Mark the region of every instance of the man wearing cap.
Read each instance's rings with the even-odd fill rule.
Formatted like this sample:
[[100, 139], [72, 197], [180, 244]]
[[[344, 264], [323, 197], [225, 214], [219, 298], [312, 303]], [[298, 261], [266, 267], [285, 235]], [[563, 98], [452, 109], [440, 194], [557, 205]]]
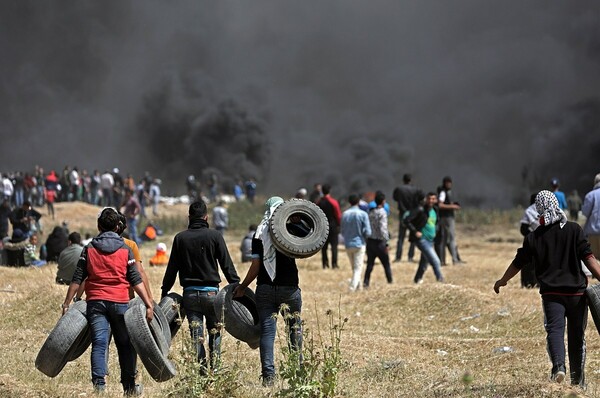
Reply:
[[[274, 346], [277, 327], [277, 317], [272, 315], [281, 312], [282, 305], [286, 305], [289, 316], [284, 316], [288, 333], [288, 345], [291, 349], [300, 350], [302, 342], [301, 318], [302, 298], [295, 258], [289, 257], [276, 249], [271, 240], [269, 223], [276, 208], [285, 201], [280, 197], [275, 196], [268, 199], [265, 204], [265, 212], [252, 241], [252, 262], [242, 283], [233, 290], [234, 297], [242, 297], [246, 288], [257, 278], [257, 284], [255, 297], [261, 331], [260, 338], [260, 347], [261, 373], [263, 386], [272, 386], [276, 378], [274, 351]], [[289, 232], [297, 236], [306, 236], [306, 231], [301, 227], [300, 220], [290, 217], [290, 221], [286, 226]]]
[[568, 206], [565, 194], [561, 191], [559, 189], [560, 183], [558, 179], [554, 177], [551, 181], [551, 190], [557, 198], [557, 199], [559, 203], [559, 207], [564, 211], [568, 209]]
[[582, 208], [582, 213], [586, 218], [586, 222], [584, 226], [584, 232], [588, 237], [592, 251], [597, 258], [600, 258], [600, 172], [595, 176], [593, 189], [585, 195]]

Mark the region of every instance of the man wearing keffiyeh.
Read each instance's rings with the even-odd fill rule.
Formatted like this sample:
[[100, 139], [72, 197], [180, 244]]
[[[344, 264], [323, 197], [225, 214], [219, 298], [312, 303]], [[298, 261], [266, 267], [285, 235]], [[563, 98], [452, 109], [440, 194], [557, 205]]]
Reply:
[[551, 380], [560, 383], [566, 378], [564, 333], [566, 317], [568, 328], [568, 350], [571, 384], [585, 389], [585, 378], [584, 373], [586, 348], [584, 335], [587, 322], [587, 301], [584, 293], [587, 286], [587, 278], [580, 265], [582, 260], [594, 276], [600, 280], [600, 265], [594, 256], [581, 227], [576, 223], [568, 221], [564, 212], [560, 209], [558, 201], [552, 192], [544, 190], [538, 193], [535, 200], [536, 208], [539, 214], [539, 228], [525, 236], [522, 247], [517, 250], [516, 256], [503, 275], [493, 286], [496, 293], [529, 262], [534, 264], [536, 276], [540, 286], [547, 336], [547, 350], [552, 363]]
[[[302, 304], [301, 290], [299, 286], [298, 270], [294, 258], [289, 257], [277, 250], [272, 243], [270, 235], [270, 221], [277, 207], [284, 202], [282, 198], [276, 196], [268, 199], [265, 204], [265, 212], [252, 241], [252, 263], [242, 283], [236, 287], [233, 293], [235, 297], [242, 297], [245, 290], [253, 280], [257, 278], [257, 286], [255, 296], [261, 330], [260, 341], [261, 376], [265, 387], [273, 384], [276, 375], [274, 357], [274, 347], [277, 317], [272, 315], [278, 313], [281, 309], [282, 305], [286, 305], [291, 317], [284, 320], [288, 323], [289, 337], [289, 346], [293, 349], [300, 350], [302, 342], [301, 320], [300, 315]], [[288, 232], [298, 236], [304, 236], [302, 227], [294, 228], [294, 222], [299, 222], [291, 217], [287, 224]]]

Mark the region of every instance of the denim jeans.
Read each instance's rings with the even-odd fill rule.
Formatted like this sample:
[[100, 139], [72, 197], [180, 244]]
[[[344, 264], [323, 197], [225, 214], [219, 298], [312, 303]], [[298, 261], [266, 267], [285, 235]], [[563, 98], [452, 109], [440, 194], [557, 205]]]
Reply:
[[124, 315], [128, 307], [128, 303], [117, 303], [109, 301], [99, 300], [92, 300], [87, 302], [87, 318], [91, 329], [92, 341], [91, 364], [92, 384], [101, 388], [105, 385], [105, 377], [107, 373], [107, 351], [111, 330], [114, 337], [115, 344], [117, 348], [121, 373], [121, 382], [125, 392], [132, 392], [135, 388], [136, 364], [136, 353], [131, 343], [125, 324]]
[[[400, 219], [399, 226], [399, 232], [397, 242], [397, 246], [396, 251], [395, 260], [400, 261], [403, 249], [403, 244], [406, 236], [407, 228]], [[409, 242], [409, 249], [407, 254], [407, 258], [409, 261], [414, 258], [415, 246], [414, 242]]]
[[293, 316], [286, 320], [289, 331], [288, 342], [290, 348], [300, 350], [302, 345], [302, 338], [301, 321], [299, 316], [302, 305], [301, 288], [293, 286], [275, 286], [264, 284], [257, 286], [255, 295], [261, 330], [260, 343], [260, 351], [261, 367], [263, 380], [267, 380], [275, 376], [274, 354], [274, 347], [276, 332], [277, 317], [272, 315], [279, 313], [281, 304], [286, 304], [289, 308], [289, 314], [294, 315], [296, 312], [298, 316]]
[[360, 247], [352, 247], [346, 248], [346, 252], [350, 261], [353, 271], [353, 275], [350, 284], [350, 290], [357, 290], [360, 286], [364, 261], [366, 249], [365, 245]]
[[206, 318], [206, 329], [208, 333], [209, 352], [212, 368], [216, 366], [215, 360], [217, 360], [220, 353], [220, 347], [221, 337], [220, 333], [214, 333], [216, 330], [217, 318], [214, 309], [214, 304], [217, 292], [213, 291], [199, 291], [189, 290], [184, 292], [183, 299], [183, 307], [185, 310], [188, 321], [191, 338], [196, 350], [197, 360], [207, 367], [206, 358], [206, 351], [204, 345], [204, 321]]
[[416, 283], [422, 280], [424, 274], [427, 268], [428, 264], [431, 264], [435, 275], [438, 281], [442, 281], [444, 280], [443, 276], [441, 272], [441, 263], [439, 258], [436, 253], [433, 242], [429, 241], [424, 238], [420, 238], [416, 243], [417, 248], [421, 251], [421, 255], [418, 268], [414, 278], [414, 282]]
[[127, 226], [129, 231], [130, 237], [130, 239], [134, 241], [138, 245], [142, 242], [140, 242], [137, 230], [137, 220], [134, 216], [133, 218], [127, 218]]
[[374, 239], [368, 238], [366, 247], [367, 259], [367, 264], [363, 282], [363, 287], [368, 288], [370, 284], [370, 276], [374, 267], [375, 259], [379, 258], [384, 269], [386, 278], [388, 283], [392, 283], [393, 281], [389, 258], [388, 249], [385, 240]]

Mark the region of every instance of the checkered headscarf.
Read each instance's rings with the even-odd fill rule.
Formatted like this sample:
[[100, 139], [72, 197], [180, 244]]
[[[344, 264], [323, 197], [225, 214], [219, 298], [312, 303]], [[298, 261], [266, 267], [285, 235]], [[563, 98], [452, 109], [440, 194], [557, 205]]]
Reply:
[[560, 209], [558, 201], [554, 193], [547, 190], [542, 190], [537, 195], [535, 201], [536, 210], [538, 211], [540, 219], [541, 225], [550, 225], [559, 222], [561, 229], [566, 224], [567, 218], [562, 209]]

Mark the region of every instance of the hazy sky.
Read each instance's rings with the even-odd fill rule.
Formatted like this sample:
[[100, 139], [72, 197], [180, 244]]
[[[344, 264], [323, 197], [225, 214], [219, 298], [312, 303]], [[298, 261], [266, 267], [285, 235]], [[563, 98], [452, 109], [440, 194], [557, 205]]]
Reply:
[[225, 181], [256, 176], [260, 193], [292, 194], [300, 185], [309, 188], [316, 181], [331, 182], [334, 195], [345, 195], [350, 191], [384, 190], [389, 195], [406, 171], [426, 190], [434, 190], [445, 174], [453, 176], [456, 193], [465, 203], [505, 206], [528, 199], [530, 189], [544, 188], [551, 177], [559, 177], [566, 192], [577, 187], [582, 194], [591, 188], [593, 176], [600, 171], [600, 17], [600, 3], [592, 1], [360, 1], [95, 1], [38, 2], [2, 0], [0, 8], [0, 170], [31, 170], [35, 164], [58, 169], [68, 165], [100, 170], [116, 166], [139, 177], [146, 170], [182, 188], [186, 175], [214, 169]]

